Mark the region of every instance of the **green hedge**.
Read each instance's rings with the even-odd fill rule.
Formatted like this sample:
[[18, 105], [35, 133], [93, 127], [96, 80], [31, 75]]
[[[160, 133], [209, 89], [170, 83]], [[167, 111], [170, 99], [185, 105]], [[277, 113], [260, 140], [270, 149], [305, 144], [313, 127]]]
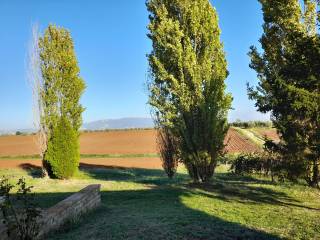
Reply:
[[69, 121], [63, 116], [53, 131], [53, 133], [48, 143], [48, 147], [47, 151], [45, 155], [45, 161], [49, 168], [49, 173], [50, 177], [61, 179], [67, 179], [73, 176], [78, 169], [80, 156], [79, 147], [78, 134], [72, 127]]
[[243, 128], [251, 128], [260, 127], [271, 128], [273, 126], [271, 121], [251, 121], [243, 122], [239, 120], [235, 121], [237, 122], [230, 123], [230, 126], [238, 127]]

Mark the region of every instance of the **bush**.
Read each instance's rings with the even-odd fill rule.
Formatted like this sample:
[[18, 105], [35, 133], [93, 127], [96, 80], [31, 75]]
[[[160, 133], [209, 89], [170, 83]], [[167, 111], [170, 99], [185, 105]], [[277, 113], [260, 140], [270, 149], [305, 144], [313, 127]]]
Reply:
[[266, 163], [260, 154], [256, 153], [249, 153], [251, 154], [246, 154], [240, 155], [232, 162], [231, 169], [235, 174], [239, 174], [240, 175], [244, 174], [261, 173], [268, 172], [268, 167]]
[[67, 118], [62, 117], [57, 125], [53, 131], [51, 138], [49, 139], [47, 151], [45, 155], [45, 163], [49, 173], [50, 177], [61, 179], [67, 179], [73, 176], [77, 169], [79, 165], [80, 154], [79, 149], [78, 133], [72, 128], [71, 124]]
[[237, 120], [237, 121], [230, 124], [231, 126], [243, 128], [249, 128], [260, 127], [271, 128], [272, 126], [272, 122], [268, 121], [251, 121], [243, 122], [239, 120]]
[[32, 186], [27, 187], [24, 179], [22, 178], [18, 180], [17, 186], [18, 190], [15, 198], [10, 193], [14, 186], [10, 184], [8, 179], [3, 178], [0, 183], [0, 196], [1, 201], [0, 206], [3, 217], [3, 222], [7, 228], [7, 233], [10, 238], [14, 239], [27, 240], [31, 240], [36, 239], [39, 233], [39, 225], [37, 220], [40, 216], [41, 212], [35, 203], [34, 198], [34, 194], [31, 193]]
[[157, 139], [158, 143], [158, 147], [162, 163], [163, 168], [167, 174], [169, 178], [172, 178], [175, 174], [177, 170], [178, 165], [178, 161], [176, 153], [177, 151], [177, 145], [173, 135], [165, 128], [158, 131], [158, 135]]
[[232, 161], [231, 170], [236, 174], [259, 174], [269, 176], [271, 176], [273, 182], [276, 177], [279, 181], [283, 181], [286, 179], [290, 181], [296, 182], [298, 179], [305, 178], [305, 168], [303, 161], [297, 161], [293, 156], [291, 157], [288, 155], [284, 155], [282, 151], [283, 151], [281, 144], [274, 143], [270, 140], [267, 140], [264, 145], [264, 152], [260, 153], [242, 154]]

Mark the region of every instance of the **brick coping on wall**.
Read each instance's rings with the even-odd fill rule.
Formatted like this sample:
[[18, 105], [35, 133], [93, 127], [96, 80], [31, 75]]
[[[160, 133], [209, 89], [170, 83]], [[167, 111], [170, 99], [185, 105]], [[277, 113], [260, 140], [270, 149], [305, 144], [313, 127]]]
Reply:
[[[72, 195], [50, 208], [42, 211], [41, 216], [42, 216], [39, 220], [40, 229], [39, 238], [40, 238], [52, 231], [57, 230], [69, 220], [74, 220], [78, 218], [82, 215], [98, 207], [101, 203], [101, 198], [100, 189], [101, 185], [97, 184], [93, 185], [89, 185], [80, 191]], [[7, 240], [6, 233], [6, 229], [4, 225], [0, 225], [0, 238], [3, 240]]]

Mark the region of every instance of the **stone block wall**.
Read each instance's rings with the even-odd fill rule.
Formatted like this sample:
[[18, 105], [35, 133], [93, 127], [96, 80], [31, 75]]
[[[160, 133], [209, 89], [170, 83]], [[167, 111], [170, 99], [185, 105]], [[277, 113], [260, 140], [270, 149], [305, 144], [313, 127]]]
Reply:
[[[58, 229], [69, 220], [75, 220], [87, 212], [96, 208], [101, 204], [100, 185], [89, 185], [87, 187], [65, 199], [54, 206], [46, 210], [42, 211], [42, 216], [39, 222], [40, 226], [40, 230], [39, 238], [43, 237], [50, 232]], [[9, 238], [5, 238], [6, 234], [6, 230], [5, 226], [0, 224], [0, 239], [6, 240]]]

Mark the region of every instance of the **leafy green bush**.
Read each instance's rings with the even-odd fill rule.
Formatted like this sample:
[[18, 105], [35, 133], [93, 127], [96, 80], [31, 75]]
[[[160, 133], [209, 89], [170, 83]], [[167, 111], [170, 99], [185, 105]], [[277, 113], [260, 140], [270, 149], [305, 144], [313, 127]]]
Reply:
[[276, 177], [279, 181], [283, 181], [286, 179], [295, 182], [299, 179], [305, 179], [306, 169], [307, 168], [303, 165], [303, 161], [298, 161], [292, 158], [288, 158], [287, 155], [283, 155], [281, 151], [283, 151], [281, 144], [274, 143], [270, 140], [266, 140], [264, 147], [264, 152], [260, 153], [256, 153], [244, 154], [240, 155], [231, 161], [231, 170], [236, 174], [242, 175], [243, 174], [259, 174], [269, 176], [271, 176], [273, 182]]
[[41, 214], [41, 212], [35, 203], [34, 198], [34, 194], [31, 193], [32, 186], [27, 187], [24, 179], [20, 178], [16, 186], [18, 189], [16, 196], [12, 196], [10, 192], [14, 187], [14, 185], [10, 184], [8, 178], [3, 178], [0, 182], [0, 207], [2, 215], [3, 221], [7, 228], [7, 234], [11, 239], [30, 240], [36, 239], [39, 233], [39, 225], [37, 221]]
[[267, 172], [268, 166], [265, 160], [260, 154], [256, 153], [251, 153], [249, 154], [244, 154], [240, 155], [232, 162], [231, 169], [235, 174], [243, 174], [262, 173]]
[[45, 155], [45, 164], [47, 164], [49, 170], [48, 172], [51, 177], [61, 179], [67, 179], [73, 176], [77, 169], [79, 165], [80, 154], [79, 149], [78, 133], [73, 129], [71, 124], [67, 118], [63, 117], [62, 116], [58, 124], [54, 129], [51, 138], [49, 139], [47, 151]]

